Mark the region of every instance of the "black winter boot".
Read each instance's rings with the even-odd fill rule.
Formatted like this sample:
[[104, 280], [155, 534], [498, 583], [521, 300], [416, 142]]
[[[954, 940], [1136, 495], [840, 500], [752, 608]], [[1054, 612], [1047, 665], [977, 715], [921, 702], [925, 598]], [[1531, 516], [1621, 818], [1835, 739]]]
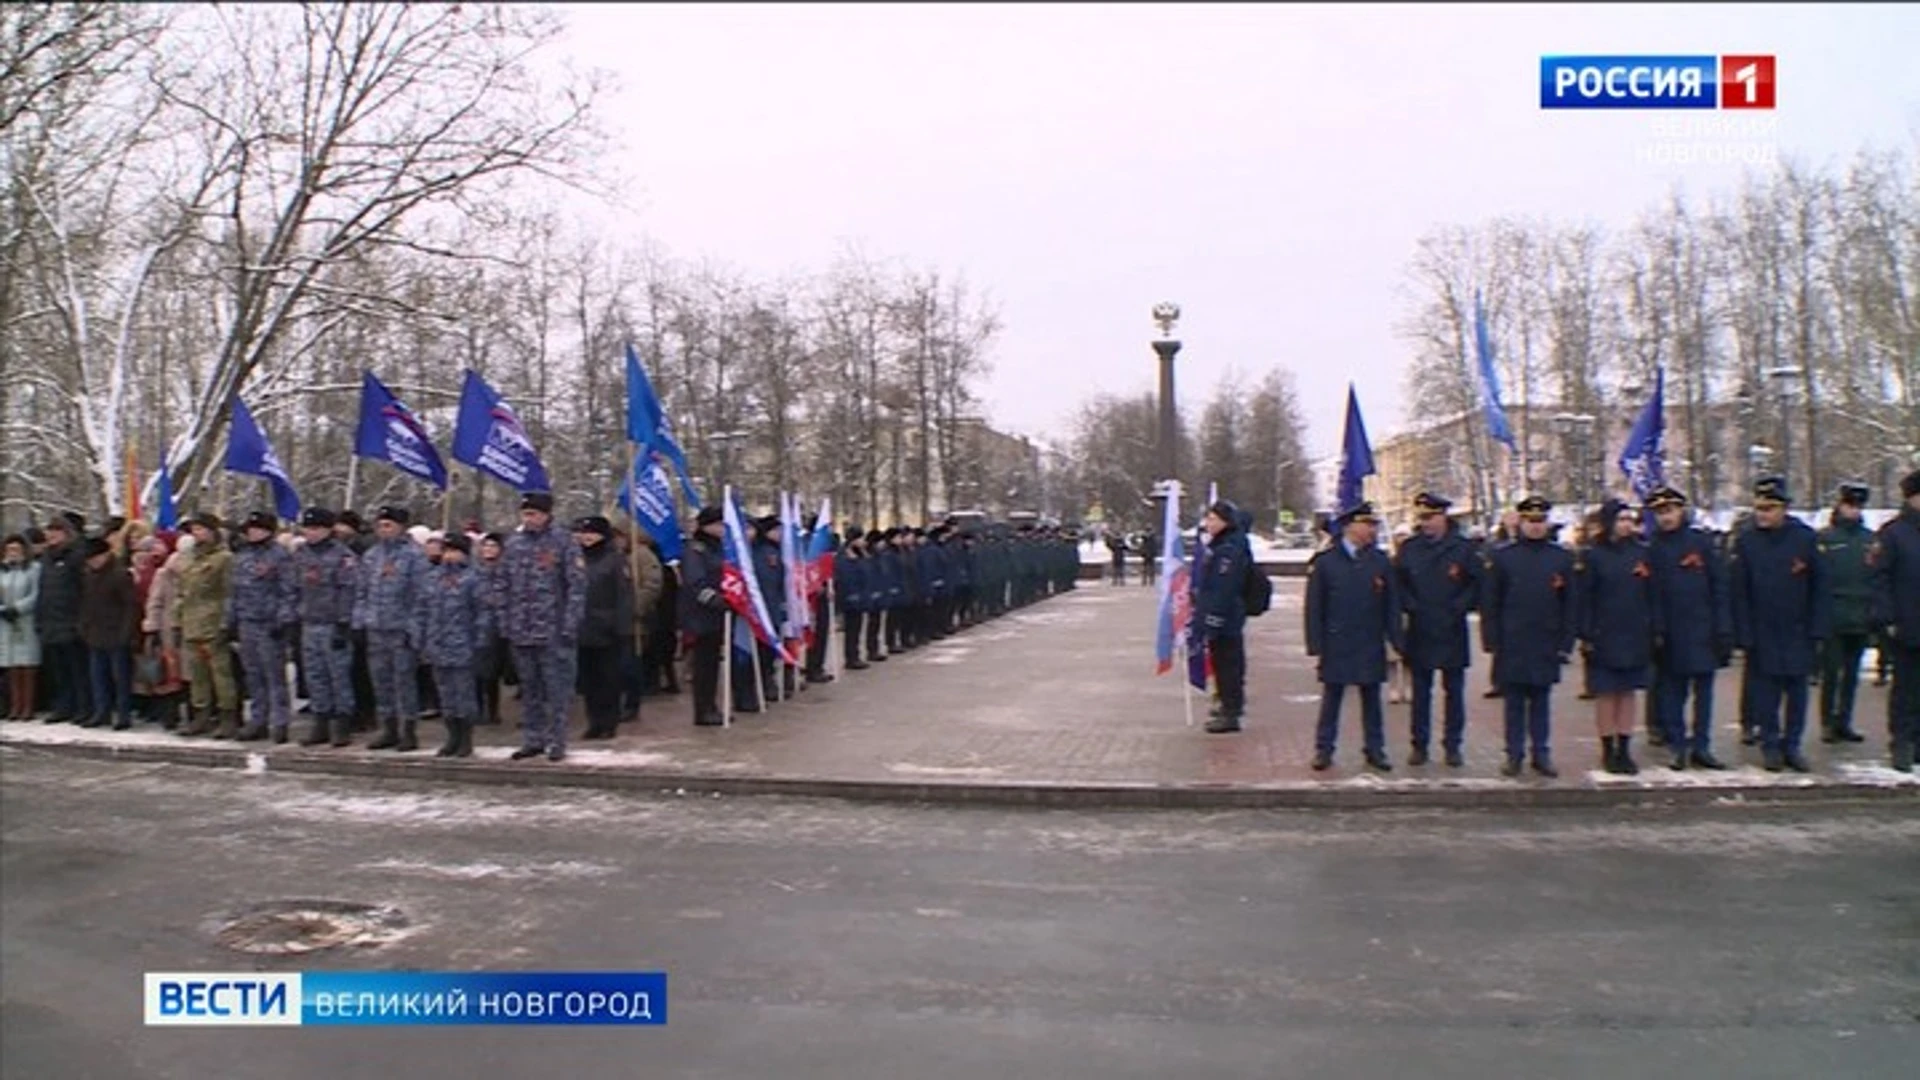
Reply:
[[471, 719], [461, 719], [459, 723], [459, 731], [454, 756], [462, 758], [472, 757], [473, 753], [473, 741], [475, 721]]
[[299, 741], [299, 745], [303, 747], [319, 746], [328, 742], [331, 736], [330, 725], [330, 717], [325, 714], [316, 713], [311, 715], [308, 731]]
[[1602, 769], [1609, 774], [1619, 774], [1618, 741], [1615, 736], [1602, 736], [1601, 741], [1603, 750]]
[[330, 745], [335, 748], [343, 748], [351, 745], [353, 720], [352, 715], [336, 715], [331, 718], [331, 730], [332, 736]]
[[1639, 768], [1630, 755], [1630, 748], [1631, 736], [1623, 735], [1618, 737], [1618, 761], [1621, 774], [1630, 776], [1639, 774]]
[[409, 752], [418, 749], [418, 743], [416, 727], [418, 721], [413, 718], [408, 718], [403, 721], [402, 732], [396, 748], [398, 752]]
[[456, 755], [461, 744], [461, 727], [464, 721], [450, 716], [445, 718], [444, 725], [446, 732], [445, 739], [442, 746], [436, 751], [435, 756], [440, 757], [451, 757]]
[[398, 721], [389, 717], [380, 721], [380, 735], [367, 745], [369, 750], [382, 750], [394, 748], [399, 745]]

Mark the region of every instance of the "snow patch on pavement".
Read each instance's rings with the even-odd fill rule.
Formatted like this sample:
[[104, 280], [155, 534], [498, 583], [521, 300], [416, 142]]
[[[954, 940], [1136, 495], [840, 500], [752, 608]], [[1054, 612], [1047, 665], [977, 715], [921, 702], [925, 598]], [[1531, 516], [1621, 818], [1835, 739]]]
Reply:
[[987, 778], [999, 775], [1003, 771], [997, 767], [977, 766], [960, 766], [952, 767], [926, 766], [909, 763], [890, 763], [886, 767], [889, 772], [898, 775], [934, 778], [938, 777], [953, 778]]
[[361, 864], [359, 869], [390, 872], [413, 876], [472, 881], [493, 879], [515, 881], [526, 880], [581, 879], [604, 877], [618, 873], [618, 868], [611, 865], [579, 861], [566, 861], [507, 865], [491, 862], [453, 863], [437, 863], [419, 860], [386, 859]]

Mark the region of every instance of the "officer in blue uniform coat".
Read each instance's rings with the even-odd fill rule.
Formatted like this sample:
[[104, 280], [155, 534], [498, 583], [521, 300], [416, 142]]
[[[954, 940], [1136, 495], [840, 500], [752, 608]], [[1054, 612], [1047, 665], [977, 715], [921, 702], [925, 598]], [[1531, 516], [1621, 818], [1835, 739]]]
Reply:
[[1882, 630], [1882, 642], [1893, 654], [1894, 681], [1889, 703], [1891, 763], [1900, 772], [1912, 772], [1920, 737], [1920, 469], [1904, 477], [1900, 486], [1905, 505], [1899, 515], [1879, 529], [1871, 559], [1875, 583], [1873, 620]]
[[1340, 539], [1315, 555], [1309, 563], [1305, 619], [1308, 656], [1318, 658], [1317, 673], [1323, 688], [1312, 769], [1319, 771], [1332, 767], [1345, 688], [1356, 686], [1361, 700], [1365, 761], [1375, 770], [1388, 771], [1392, 767], [1385, 753], [1381, 687], [1386, 678], [1387, 644], [1404, 655], [1407, 645], [1402, 626], [1402, 608], [1392, 560], [1376, 546], [1377, 520], [1371, 505], [1364, 502], [1343, 512], [1336, 520]]
[[1434, 675], [1438, 672], [1446, 700], [1442, 742], [1448, 767], [1463, 766], [1462, 744], [1465, 726], [1465, 672], [1471, 661], [1467, 616], [1477, 602], [1481, 576], [1481, 557], [1447, 514], [1451, 501], [1430, 493], [1422, 493], [1413, 500], [1418, 529], [1401, 547], [1395, 557], [1395, 578], [1406, 619], [1406, 658], [1412, 677], [1411, 752], [1408, 765], [1417, 766], [1427, 764], [1431, 737]]
[[1483, 648], [1494, 656], [1493, 673], [1504, 702], [1507, 752], [1502, 774], [1518, 777], [1530, 742], [1532, 768], [1543, 777], [1558, 776], [1550, 752], [1551, 694], [1575, 645], [1576, 622], [1572, 553], [1550, 539], [1549, 501], [1532, 495], [1516, 504], [1519, 538], [1493, 552], [1488, 563], [1480, 609]]
[[1190, 585], [1194, 626], [1205, 640], [1220, 697], [1220, 711], [1204, 728], [1213, 734], [1240, 732], [1244, 716], [1246, 661], [1243, 636], [1246, 613], [1245, 589], [1247, 573], [1254, 572], [1251, 551], [1245, 533], [1239, 528], [1239, 508], [1225, 499], [1211, 505], [1202, 522], [1210, 537]]
[[[1809, 703], [1809, 680], [1829, 631], [1831, 597], [1814, 529], [1788, 514], [1790, 495], [1784, 479], [1771, 476], [1756, 483], [1752, 526], [1737, 539], [1729, 565], [1736, 642], [1752, 675], [1753, 717], [1758, 724], [1767, 771], [1810, 771], [1801, 751]], [[1784, 733], [1780, 712], [1786, 710]]]
[[[1661, 638], [1656, 643], [1656, 710], [1672, 755], [1671, 768], [1725, 769], [1711, 751], [1715, 673], [1728, 665], [1734, 642], [1729, 587], [1718, 540], [1710, 533], [1691, 524], [1686, 495], [1667, 486], [1650, 495], [1648, 505], [1657, 522], [1650, 546], [1655, 598], [1660, 607]], [[1694, 722], [1689, 736], [1685, 710], [1691, 696]]]
[[870, 666], [861, 658], [860, 648], [868, 603], [868, 573], [870, 561], [867, 557], [865, 536], [856, 525], [849, 529], [833, 558], [834, 594], [840, 609], [843, 637], [843, 665], [846, 670], [864, 670]]

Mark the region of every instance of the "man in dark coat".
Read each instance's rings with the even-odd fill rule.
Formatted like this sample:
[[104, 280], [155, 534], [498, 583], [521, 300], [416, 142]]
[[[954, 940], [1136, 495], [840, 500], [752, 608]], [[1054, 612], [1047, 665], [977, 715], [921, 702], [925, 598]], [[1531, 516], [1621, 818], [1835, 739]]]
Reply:
[[[1717, 537], [1690, 524], [1686, 495], [1668, 486], [1652, 493], [1648, 503], [1658, 525], [1650, 545], [1655, 597], [1661, 609], [1654, 695], [1674, 770], [1689, 766], [1716, 771], [1725, 767], [1711, 752], [1715, 673], [1728, 665], [1734, 642], [1729, 587]], [[1685, 709], [1691, 695], [1694, 725], [1689, 736]]]
[[834, 593], [841, 611], [844, 638], [843, 659], [846, 670], [863, 670], [871, 666], [861, 657], [860, 648], [864, 632], [868, 631], [867, 620], [870, 601], [872, 560], [867, 557], [867, 538], [855, 526], [849, 528], [846, 538], [834, 558]]
[[1204, 637], [1220, 696], [1220, 712], [1204, 728], [1209, 734], [1240, 732], [1245, 709], [1246, 661], [1243, 636], [1246, 617], [1245, 578], [1254, 569], [1248, 540], [1238, 526], [1239, 508], [1223, 499], [1210, 507], [1202, 523], [1210, 536], [1190, 585], [1195, 630]]
[[[1753, 525], [1737, 539], [1729, 565], [1736, 641], [1752, 674], [1753, 714], [1762, 741], [1765, 769], [1778, 773], [1783, 766], [1799, 773], [1810, 769], [1800, 751], [1808, 712], [1808, 681], [1831, 627], [1831, 597], [1815, 531], [1788, 514], [1790, 498], [1784, 479], [1771, 476], [1756, 483]], [[1781, 708], [1786, 710], [1783, 732]]]
[[84, 521], [75, 514], [52, 517], [45, 528], [46, 546], [41, 556], [42, 568], [36, 612], [36, 628], [42, 644], [42, 665], [49, 688], [51, 713], [45, 721], [50, 724], [90, 719], [94, 711], [91, 700], [89, 651], [81, 636], [80, 613], [85, 562], [80, 536]]
[[1377, 547], [1377, 519], [1371, 505], [1364, 502], [1343, 512], [1336, 520], [1340, 540], [1314, 556], [1309, 564], [1305, 608], [1305, 625], [1308, 656], [1317, 658], [1322, 694], [1312, 769], [1319, 771], [1330, 768], [1334, 760], [1342, 700], [1347, 686], [1357, 687], [1361, 700], [1365, 759], [1369, 766], [1383, 772], [1392, 768], [1385, 752], [1381, 688], [1386, 679], [1387, 645], [1404, 656], [1407, 646], [1402, 627], [1402, 610], [1394, 567], [1387, 555]]
[[1464, 765], [1462, 746], [1466, 719], [1464, 674], [1471, 661], [1467, 616], [1477, 602], [1481, 576], [1481, 557], [1447, 514], [1451, 501], [1430, 493], [1422, 493], [1413, 500], [1418, 529], [1400, 548], [1395, 559], [1395, 579], [1406, 620], [1406, 658], [1412, 676], [1411, 752], [1408, 764], [1418, 767], [1428, 762], [1432, 723], [1434, 675], [1439, 673], [1446, 702], [1442, 741], [1448, 767]]
[[696, 518], [694, 532], [683, 552], [680, 566], [679, 623], [680, 632], [690, 641], [689, 656], [694, 722], [698, 726], [721, 726], [724, 722], [717, 700], [726, 620], [729, 609], [723, 592], [723, 512], [719, 506], [702, 507]]
[[612, 525], [606, 517], [595, 515], [580, 518], [573, 523], [572, 533], [585, 555], [585, 603], [576, 643], [576, 680], [585, 704], [587, 724], [584, 740], [614, 739], [621, 719], [622, 665], [634, 616], [635, 594], [629, 561], [612, 541]]
[[1873, 548], [1874, 606], [1872, 621], [1882, 629], [1882, 640], [1892, 654], [1894, 680], [1889, 705], [1889, 720], [1892, 767], [1902, 772], [1912, 772], [1920, 736], [1920, 469], [1905, 476], [1900, 486], [1904, 505], [1899, 515], [1880, 529]]
[[83, 542], [84, 569], [77, 623], [88, 656], [93, 714], [77, 721], [80, 727], [97, 727], [111, 723], [114, 730], [127, 730], [131, 725], [131, 648], [139, 623], [133, 576], [114, 556], [107, 539], [96, 537]]
[[1852, 717], [1863, 655], [1870, 634], [1871, 576], [1870, 555], [1875, 537], [1862, 518], [1871, 492], [1865, 484], [1842, 484], [1829, 526], [1817, 535], [1832, 598], [1832, 631], [1821, 659], [1819, 705], [1823, 743], [1860, 743], [1864, 738], [1853, 729]]
[[1576, 628], [1572, 554], [1550, 539], [1549, 501], [1533, 495], [1517, 503], [1519, 538], [1493, 552], [1488, 564], [1480, 607], [1483, 648], [1494, 656], [1493, 673], [1504, 699], [1507, 753], [1502, 775], [1517, 777], [1531, 742], [1531, 767], [1542, 776], [1557, 777], [1550, 753], [1551, 694], [1574, 647]]

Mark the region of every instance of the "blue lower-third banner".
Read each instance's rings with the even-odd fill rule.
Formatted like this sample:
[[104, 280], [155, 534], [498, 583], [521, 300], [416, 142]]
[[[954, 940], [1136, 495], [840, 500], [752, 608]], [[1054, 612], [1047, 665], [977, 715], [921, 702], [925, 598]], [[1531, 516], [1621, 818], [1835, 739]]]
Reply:
[[664, 1025], [667, 1020], [667, 976], [663, 973], [593, 972], [328, 972], [250, 973], [145, 973], [144, 1013], [146, 1025], [173, 1026], [649, 1025]]

